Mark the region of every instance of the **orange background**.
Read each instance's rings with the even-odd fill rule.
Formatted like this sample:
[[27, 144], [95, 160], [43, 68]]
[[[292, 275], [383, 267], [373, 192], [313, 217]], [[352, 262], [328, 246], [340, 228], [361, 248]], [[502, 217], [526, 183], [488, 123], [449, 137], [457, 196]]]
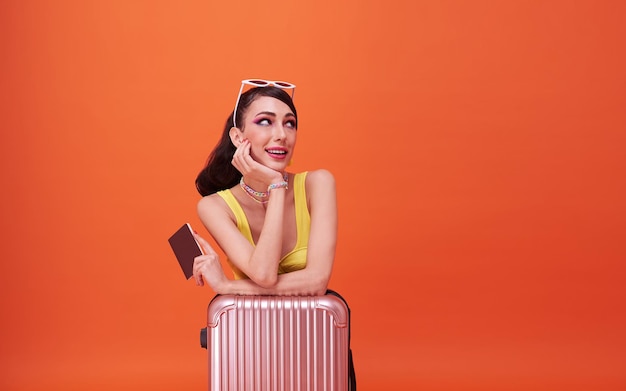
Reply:
[[623, 390], [626, 386], [625, 244], [626, 224], [626, 111], [626, 7], [622, 1], [182, 1], [14, 1], [0, 2], [2, 222], [0, 385], [1, 390], [174, 390], [206, 390], [207, 359], [198, 337], [212, 292], [184, 280], [166, 240], [186, 220], [205, 233], [194, 212], [198, 196], [192, 183], [219, 135], [243, 77], [261, 77], [295, 82], [300, 125], [294, 172], [325, 167], [337, 176], [340, 213], [339, 245], [331, 287], [343, 293], [353, 309], [353, 343], [360, 390]]

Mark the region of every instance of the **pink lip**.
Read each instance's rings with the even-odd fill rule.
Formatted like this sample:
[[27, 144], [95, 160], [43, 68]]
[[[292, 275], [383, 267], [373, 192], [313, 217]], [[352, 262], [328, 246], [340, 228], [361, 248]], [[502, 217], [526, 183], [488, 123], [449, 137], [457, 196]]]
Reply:
[[[288, 150], [286, 148], [278, 147], [274, 147], [266, 149], [266, 153], [268, 153], [272, 158], [282, 160], [286, 158]], [[276, 154], [271, 152], [275, 151], [286, 152], [283, 154]]]

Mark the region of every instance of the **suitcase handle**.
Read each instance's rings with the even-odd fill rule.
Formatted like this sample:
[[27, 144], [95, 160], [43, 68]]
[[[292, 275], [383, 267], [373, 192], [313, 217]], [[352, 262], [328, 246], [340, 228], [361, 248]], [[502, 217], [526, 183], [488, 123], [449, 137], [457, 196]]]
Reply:
[[200, 330], [200, 343], [202, 348], [207, 349], [207, 328], [205, 327]]

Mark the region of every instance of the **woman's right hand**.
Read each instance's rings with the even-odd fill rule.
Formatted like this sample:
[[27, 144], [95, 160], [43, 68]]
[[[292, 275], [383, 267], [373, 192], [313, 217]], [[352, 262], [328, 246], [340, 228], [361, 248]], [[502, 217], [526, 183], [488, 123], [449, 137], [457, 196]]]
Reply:
[[204, 254], [196, 257], [194, 260], [193, 271], [193, 275], [198, 286], [203, 286], [205, 281], [215, 293], [221, 293], [221, 288], [229, 281], [225, 275], [219, 259], [218, 255], [207, 241], [199, 235], [194, 233], [194, 237], [203, 249]]
[[279, 172], [261, 164], [253, 159], [250, 152], [251, 148], [249, 140], [245, 139], [237, 148], [233, 156], [232, 163], [235, 168], [244, 176], [253, 178], [268, 185], [274, 183], [282, 181], [282, 174]]

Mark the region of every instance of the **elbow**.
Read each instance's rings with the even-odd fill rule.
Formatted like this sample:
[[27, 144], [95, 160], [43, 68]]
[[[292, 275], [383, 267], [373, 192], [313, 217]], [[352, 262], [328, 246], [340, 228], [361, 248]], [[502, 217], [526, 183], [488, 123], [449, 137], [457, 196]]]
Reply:
[[250, 277], [256, 284], [263, 288], [270, 289], [268, 288], [273, 288], [277, 283], [278, 282], [278, 278], [277, 274], [266, 273], [262, 273], [264, 274], [253, 276], [255, 277]]
[[310, 294], [313, 296], [322, 296], [326, 294], [327, 290], [328, 289], [321, 289], [314, 291]]
[[316, 296], [321, 296], [326, 294], [329, 279], [327, 278], [317, 278], [312, 281], [310, 288], [310, 294]]

